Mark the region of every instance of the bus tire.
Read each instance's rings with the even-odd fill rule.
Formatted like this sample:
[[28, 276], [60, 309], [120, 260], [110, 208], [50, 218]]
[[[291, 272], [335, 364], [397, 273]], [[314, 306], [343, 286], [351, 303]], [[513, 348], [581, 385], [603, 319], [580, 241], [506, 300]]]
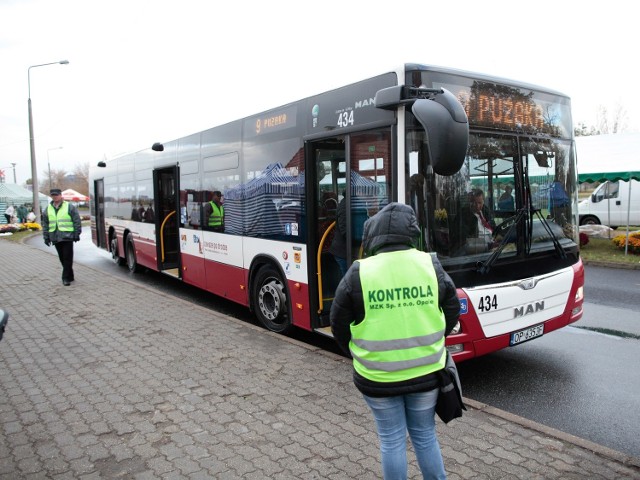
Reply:
[[585, 215], [580, 221], [580, 225], [600, 225], [601, 223], [597, 217], [593, 215]]
[[288, 302], [285, 284], [276, 270], [270, 266], [263, 266], [256, 274], [252, 289], [252, 298], [253, 308], [260, 323], [269, 330], [278, 333], [287, 333], [292, 327], [290, 316], [288, 310]]
[[113, 233], [110, 240], [111, 252], [111, 256], [114, 263], [119, 266], [124, 266], [126, 263], [125, 259], [119, 255], [118, 248], [117, 236]]
[[137, 273], [141, 271], [141, 269], [137, 261], [134, 242], [132, 236], [128, 235], [126, 238], [125, 245], [126, 263], [128, 268], [131, 273]]

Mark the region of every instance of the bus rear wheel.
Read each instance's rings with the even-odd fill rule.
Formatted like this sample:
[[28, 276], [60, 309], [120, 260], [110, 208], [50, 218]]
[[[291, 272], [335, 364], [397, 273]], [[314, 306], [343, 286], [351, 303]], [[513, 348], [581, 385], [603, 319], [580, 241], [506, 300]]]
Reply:
[[292, 328], [290, 317], [288, 310], [288, 302], [285, 285], [280, 276], [271, 265], [262, 268], [257, 272], [252, 291], [253, 303], [253, 308], [258, 319], [264, 327], [271, 331], [278, 333], [286, 333]]
[[116, 234], [111, 237], [110, 243], [111, 251], [111, 255], [113, 262], [120, 266], [124, 266], [126, 262], [125, 259], [120, 256], [118, 250], [118, 244]]
[[135, 273], [139, 272], [141, 270], [136, 258], [135, 247], [133, 239], [131, 235], [128, 235], [125, 243], [126, 243], [125, 251], [126, 253], [126, 263], [128, 268], [130, 272]]

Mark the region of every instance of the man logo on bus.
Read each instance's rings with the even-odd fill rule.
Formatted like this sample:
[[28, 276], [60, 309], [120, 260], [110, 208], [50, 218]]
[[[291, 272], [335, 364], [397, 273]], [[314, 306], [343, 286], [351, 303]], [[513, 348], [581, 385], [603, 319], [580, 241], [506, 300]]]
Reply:
[[544, 301], [540, 301], [514, 308], [514, 318], [516, 318], [535, 313], [544, 310], [545, 306]]

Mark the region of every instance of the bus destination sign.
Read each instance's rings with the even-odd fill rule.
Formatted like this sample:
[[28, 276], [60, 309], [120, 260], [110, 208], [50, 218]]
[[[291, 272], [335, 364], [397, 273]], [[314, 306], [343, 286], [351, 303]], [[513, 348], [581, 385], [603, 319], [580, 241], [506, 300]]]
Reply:
[[268, 112], [255, 117], [248, 118], [245, 123], [245, 136], [259, 136], [288, 129], [296, 126], [296, 107], [290, 107], [281, 110]]

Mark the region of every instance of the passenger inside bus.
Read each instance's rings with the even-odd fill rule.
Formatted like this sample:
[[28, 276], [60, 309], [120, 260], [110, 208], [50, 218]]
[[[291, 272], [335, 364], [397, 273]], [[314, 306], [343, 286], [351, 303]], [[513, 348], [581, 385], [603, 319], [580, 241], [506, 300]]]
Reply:
[[473, 189], [468, 196], [469, 202], [467, 207], [462, 207], [460, 226], [462, 230], [462, 238], [466, 240], [464, 246], [464, 250], [461, 254], [469, 254], [485, 252], [493, 248], [494, 244], [492, 235], [495, 225], [490, 209], [485, 204], [484, 192], [480, 189]]
[[498, 210], [507, 212], [511, 212], [515, 211], [515, 205], [514, 198], [512, 194], [512, 188], [510, 185], [506, 185], [503, 194], [499, 197], [498, 202]]
[[333, 255], [343, 277], [348, 269], [347, 260], [347, 240], [346, 207], [345, 200], [346, 202], [345, 192], [343, 192], [342, 198], [338, 204], [336, 215], [336, 223], [334, 230], [333, 238], [328, 251]]
[[147, 223], [154, 223], [155, 221], [155, 215], [152, 207], [150, 203], [144, 214], [143, 221]]

